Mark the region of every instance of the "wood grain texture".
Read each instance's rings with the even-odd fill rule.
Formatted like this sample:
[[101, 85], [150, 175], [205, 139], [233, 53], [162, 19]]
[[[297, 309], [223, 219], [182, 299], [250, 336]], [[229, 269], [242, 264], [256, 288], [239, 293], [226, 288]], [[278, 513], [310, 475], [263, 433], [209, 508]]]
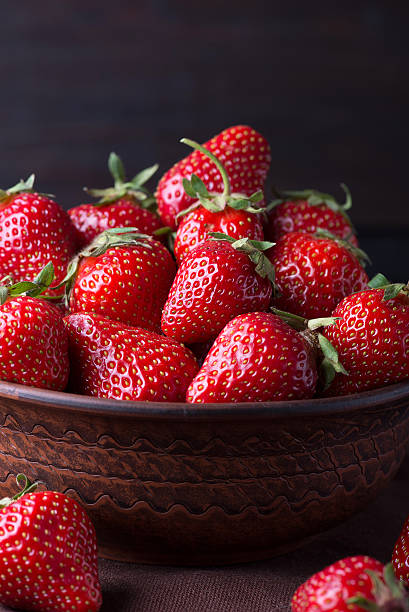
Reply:
[[10, 494], [16, 473], [23, 472], [31, 479], [41, 479], [48, 487], [67, 493], [84, 506], [96, 527], [101, 554], [115, 559], [152, 563], [215, 564], [261, 559], [296, 547], [307, 538], [348, 518], [374, 499], [395, 474], [404, 456], [409, 436], [409, 384], [405, 383], [376, 392], [341, 398], [335, 400], [312, 400], [289, 403], [289, 417], [282, 413], [283, 401], [275, 415], [273, 402], [262, 406], [247, 404], [237, 416], [235, 405], [221, 414], [206, 412], [208, 418], [200, 419], [181, 410], [176, 416], [173, 406], [164, 404], [162, 414], [141, 413], [141, 403], [92, 400], [92, 404], [101, 410], [88, 413], [87, 397], [81, 410], [81, 397], [60, 393], [42, 392], [44, 401], [30, 400], [26, 390], [18, 385], [2, 385], [6, 391], [0, 393], [0, 447], [2, 495]]
[[265, 134], [273, 148], [272, 180], [280, 187], [297, 188], [312, 186], [334, 191], [341, 180], [351, 186], [355, 203], [354, 218], [359, 226], [409, 228], [406, 200], [406, 150], [403, 133], [408, 126], [407, 113], [408, 100], [407, 69], [409, 53], [406, 38], [408, 3], [361, 0], [348, 5], [330, 4], [321, 0], [309, 4], [235, 0], [200, 2], [161, 0], [113, 3], [103, 0], [56, 2], [45, 0], [35, 6], [28, 0], [3, 0], [0, 45], [0, 73], [3, 89], [0, 101], [2, 163], [0, 167], [0, 185], [7, 186], [35, 169], [40, 189], [55, 193], [66, 207], [82, 201], [82, 186], [104, 186], [108, 181], [105, 165], [109, 150], [120, 152], [132, 172], [158, 161], [164, 170], [187, 152], [177, 139], [186, 135], [202, 141], [231, 123], [249, 122]]

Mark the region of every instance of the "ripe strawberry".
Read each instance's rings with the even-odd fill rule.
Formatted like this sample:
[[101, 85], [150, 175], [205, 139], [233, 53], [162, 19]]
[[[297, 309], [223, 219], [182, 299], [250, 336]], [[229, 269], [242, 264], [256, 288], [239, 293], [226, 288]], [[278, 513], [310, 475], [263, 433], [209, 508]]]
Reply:
[[[202, 145], [217, 157], [223, 164], [228, 174], [233, 191], [249, 196], [259, 190], [263, 190], [271, 159], [270, 147], [264, 137], [249, 126], [237, 125], [226, 129]], [[183, 178], [190, 178], [193, 172], [203, 181], [210, 192], [220, 192], [223, 188], [222, 178], [218, 169], [210, 163], [206, 156], [200, 151], [196, 150], [167, 171], [159, 181], [156, 192], [159, 213], [164, 224], [176, 229], [176, 215], [191, 205], [194, 199], [186, 194], [183, 187]]]
[[147, 401], [184, 401], [186, 389], [198, 370], [198, 365], [191, 351], [176, 341], [140, 328], [127, 326], [122, 323], [109, 320], [99, 315], [78, 313], [69, 315], [64, 319], [68, 330], [72, 368], [72, 382], [76, 391], [83, 394], [106, 398]]
[[14, 285], [0, 285], [0, 380], [38, 387], [64, 391], [67, 384], [69, 372], [68, 349], [67, 335], [60, 312], [55, 306], [40, 298], [35, 297], [47, 288], [54, 278], [51, 262], [43, 270], [32, 282], [21, 282]]
[[367, 556], [354, 556], [340, 560], [315, 574], [297, 589], [293, 596], [291, 604], [292, 612], [360, 612], [364, 610], [405, 612], [409, 609], [407, 597], [402, 586], [397, 583], [390, 564], [384, 567], [379, 561]]
[[313, 351], [301, 334], [290, 327], [273, 313], [253, 312], [238, 316], [229, 322], [216, 339], [200, 370], [190, 385], [187, 394], [187, 401], [193, 403], [250, 402], [309, 398], [314, 396], [317, 373]]
[[219, 170], [223, 181], [224, 192], [210, 195], [204, 183], [193, 173], [191, 180], [183, 179], [183, 186], [186, 193], [195, 199], [194, 203], [187, 209], [181, 212], [179, 216], [183, 216], [175, 237], [174, 250], [176, 258], [179, 263], [193, 248], [206, 241], [209, 237], [210, 232], [220, 232], [237, 239], [247, 237], [254, 240], [263, 240], [264, 236], [263, 226], [260, 214], [263, 209], [252, 205], [263, 199], [263, 195], [260, 191], [253, 194], [248, 198], [240, 194], [231, 194], [230, 182], [223, 164], [211, 153], [199, 144], [187, 139], [182, 139], [182, 142], [203, 153], [212, 161]]
[[358, 258], [365, 254], [343, 241], [335, 240], [320, 232], [316, 236], [300, 232], [285, 234], [267, 254], [275, 270], [275, 282], [278, 295], [274, 298], [274, 303], [278, 308], [292, 312], [306, 318], [328, 316], [343, 297], [366, 288], [369, 279]]
[[344, 298], [333, 311], [333, 317], [339, 317], [335, 324], [325, 329], [323, 333], [330, 341], [338, 352], [341, 361], [348, 372], [348, 376], [336, 376], [327, 392], [330, 395], [341, 395], [359, 392], [383, 386], [409, 378], [409, 298], [407, 289], [402, 290], [403, 285], [389, 285], [363, 291]]
[[227, 236], [216, 233], [212, 235], [218, 240], [210, 240], [192, 250], [184, 259], [178, 270], [162, 313], [162, 330], [168, 336], [185, 343], [201, 343], [215, 337], [231, 319], [241, 313], [267, 309], [272, 296], [272, 269], [270, 263], [261, 251], [270, 247], [271, 243], [250, 241], [247, 237], [237, 241]]
[[400, 535], [395, 545], [393, 553], [392, 562], [396, 577], [409, 587], [409, 515], [404, 524]]
[[32, 280], [49, 261], [53, 262], [57, 282], [61, 281], [65, 275], [68, 264], [76, 251], [76, 243], [75, 230], [67, 213], [53, 200], [49, 197], [33, 192], [34, 174], [26, 181], [22, 181], [7, 191], [0, 191], [0, 278], [11, 274], [15, 282], [22, 280]]
[[155, 199], [144, 186], [157, 170], [158, 166], [156, 165], [141, 171], [131, 181], [127, 182], [125, 176], [125, 171], [122, 161], [115, 153], [111, 153], [108, 162], [108, 166], [115, 182], [114, 187], [100, 190], [86, 190], [92, 195], [99, 198], [98, 202], [93, 204], [83, 204], [70, 209], [68, 213], [77, 231], [79, 246], [83, 247], [90, 243], [98, 235], [107, 229], [119, 227], [135, 227], [142, 233], [152, 235], [164, 226], [155, 212]]
[[161, 313], [176, 272], [176, 266], [169, 252], [163, 244], [146, 235], [135, 233], [135, 228], [116, 228], [103, 233], [72, 262], [68, 276], [69, 308], [71, 312], [93, 312], [129, 325], [142, 327], [154, 331], [160, 331]]
[[17, 477], [17, 482], [25, 487], [15, 497], [0, 499], [0, 603], [22, 610], [61, 612], [71, 610], [78, 612], [98, 612], [102, 602], [101, 588], [98, 580], [96, 535], [93, 525], [81, 506], [66, 495], [53, 491], [35, 492], [35, 486], [20, 473]]
[[342, 187], [346, 193], [346, 202], [341, 204], [331, 195], [314, 190], [296, 191], [285, 191], [280, 194], [280, 198], [273, 201], [267, 208], [269, 213], [267, 234], [272, 241], [276, 241], [288, 232], [305, 232], [313, 235], [320, 228], [328, 231], [343, 240], [347, 240], [355, 246], [359, 246], [355, 234], [355, 230], [346, 212], [352, 205], [350, 190], [342, 183]]

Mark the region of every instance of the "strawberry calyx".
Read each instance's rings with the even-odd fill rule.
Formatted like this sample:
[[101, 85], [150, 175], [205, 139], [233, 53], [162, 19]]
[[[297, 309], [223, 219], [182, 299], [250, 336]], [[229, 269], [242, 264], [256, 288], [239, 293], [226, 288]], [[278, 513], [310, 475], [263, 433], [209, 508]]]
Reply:
[[[54, 272], [54, 268], [52, 262], [49, 262], [37, 275], [32, 281], [21, 281], [14, 284], [11, 276], [7, 276], [0, 280], [0, 305], [3, 305], [9, 298], [21, 296], [23, 295], [33, 297], [37, 297], [49, 288], [55, 277]], [[44, 296], [45, 299], [50, 299], [49, 296]]]
[[153, 236], [140, 233], [137, 228], [129, 227], [119, 227], [106, 230], [100, 234], [87, 246], [74, 257], [68, 266], [66, 275], [62, 281], [53, 289], [64, 287], [65, 295], [65, 304], [68, 306], [71, 291], [77, 272], [80, 263], [83, 258], [90, 257], [97, 257], [103, 254], [110, 248], [114, 247], [143, 245], [151, 248], [151, 241], [154, 240]]
[[264, 197], [262, 191], [258, 191], [249, 196], [236, 193], [231, 193], [231, 187], [229, 178], [226, 170], [223, 164], [214, 154], [198, 143], [190, 139], [182, 138], [180, 142], [189, 146], [195, 150], [199, 151], [208, 157], [215, 165], [219, 171], [223, 182], [223, 193], [209, 193], [205, 184], [197, 175], [192, 174], [190, 180], [184, 177], [182, 182], [185, 191], [187, 195], [196, 200], [191, 206], [178, 213], [176, 220], [201, 206], [212, 212], [221, 212], [228, 206], [236, 210], [244, 210], [247, 212], [256, 214], [264, 212], [264, 209], [253, 205], [261, 201]]
[[[33, 193], [34, 191], [35, 174], [31, 174], [26, 180], [22, 179], [15, 185], [10, 188], [6, 190], [0, 189], [0, 204], [5, 202], [11, 197], [17, 195], [21, 193]], [[42, 193], [38, 195], [42, 195], [51, 198], [55, 197], [51, 194], [44, 194]]]
[[35, 491], [39, 484], [45, 484], [40, 481], [36, 481], [34, 482], [30, 481], [26, 475], [22, 473], [18, 473], [16, 477], [16, 481], [21, 490], [12, 497], [7, 497], [0, 499], [0, 509], [8, 507], [10, 504], [19, 499], [28, 493]]
[[275, 275], [274, 268], [269, 259], [265, 256], [264, 252], [272, 247], [275, 243], [264, 241], [260, 241], [252, 240], [247, 237], [239, 239], [236, 239], [220, 232], [209, 232], [209, 235], [212, 240], [223, 241], [229, 242], [232, 247], [239, 252], [245, 253], [255, 265], [255, 271], [263, 278], [268, 278], [274, 286], [275, 280]]
[[383, 301], [387, 301], [396, 297], [402, 292], [409, 296], [409, 283], [406, 284], [402, 283], [390, 283], [386, 277], [382, 274], [378, 272], [368, 283], [369, 289], [383, 289]]
[[373, 588], [374, 602], [358, 595], [347, 600], [347, 605], [356, 605], [370, 612], [409, 612], [409, 599], [403, 584], [396, 579], [393, 568], [392, 563], [388, 563], [384, 568], [382, 581], [377, 574], [370, 570], [365, 570], [370, 577], [372, 582]]
[[321, 354], [322, 360], [319, 369], [320, 376], [323, 386], [323, 391], [329, 386], [337, 374], [349, 375], [340, 361], [339, 356], [337, 351], [330, 341], [322, 334], [316, 331], [321, 327], [325, 327], [335, 324], [339, 317], [324, 317], [309, 320], [297, 315], [271, 307], [271, 311], [278, 316], [289, 325], [300, 332], [317, 354]]
[[372, 262], [367, 254], [367, 253], [347, 240], [335, 235], [331, 232], [323, 228], [317, 228], [313, 235], [315, 237], [319, 239], [328, 239], [332, 240], [338, 244], [343, 247], [355, 256], [363, 267]]
[[352, 208], [352, 200], [351, 193], [346, 184], [342, 183], [340, 185], [345, 193], [346, 199], [343, 204], [339, 203], [333, 195], [313, 189], [299, 190], [289, 190], [279, 191], [276, 189], [273, 190], [278, 197], [268, 204], [266, 211], [268, 212], [280, 204], [290, 201], [298, 200], [305, 201], [311, 206], [318, 206], [324, 204], [333, 211], [341, 213], [350, 225], [351, 227], [351, 233], [355, 233], [352, 223], [346, 211]]
[[114, 180], [114, 186], [103, 189], [90, 189], [85, 187], [84, 190], [93, 197], [99, 198], [93, 206], [100, 207], [126, 197], [134, 201], [141, 207], [152, 211], [156, 210], [156, 201], [154, 196], [144, 185], [156, 172], [159, 167], [158, 163], [139, 172], [129, 181], [126, 180], [126, 175], [124, 165], [117, 153], [111, 152], [108, 161], [108, 168]]

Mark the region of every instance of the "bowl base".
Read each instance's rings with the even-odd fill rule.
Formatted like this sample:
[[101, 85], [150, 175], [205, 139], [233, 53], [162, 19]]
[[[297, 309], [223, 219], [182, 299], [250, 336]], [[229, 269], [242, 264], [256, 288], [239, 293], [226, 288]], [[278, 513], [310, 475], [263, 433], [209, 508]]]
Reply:
[[105, 559], [129, 563], [147, 565], [191, 567], [206, 566], [222, 566], [240, 564], [262, 561], [288, 553], [292, 552], [308, 544], [316, 538], [318, 534], [298, 540], [278, 545], [272, 548], [239, 552], [235, 551], [231, 553], [222, 553], [215, 555], [198, 554], [194, 557], [181, 554], [169, 554], [159, 555], [155, 553], [151, 555], [144, 553], [120, 550], [114, 550], [107, 548], [99, 547], [98, 552], [99, 557]]

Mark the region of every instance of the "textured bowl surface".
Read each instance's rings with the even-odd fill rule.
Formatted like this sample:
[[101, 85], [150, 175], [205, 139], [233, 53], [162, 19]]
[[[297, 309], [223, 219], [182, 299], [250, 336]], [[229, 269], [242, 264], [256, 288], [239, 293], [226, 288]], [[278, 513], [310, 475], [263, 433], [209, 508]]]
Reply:
[[42, 390], [0, 382], [0, 442], [2, 497], [14, 491], [16, 473], [23, 472], [30, 478], [43, 480], [48, 486], [67, 493], [84, 505], [96, 527], [101, 555], [116, 559], [140, 562], [193, 565], [233, 563], [265, 558], [296, 547], [305, 539], [346, 519], [370, 502], [395, 474], [404, 456], [409, 436], [409, 381], [362, 394], [329, 399], [251, 404], [198, 405], [113, 401]]

